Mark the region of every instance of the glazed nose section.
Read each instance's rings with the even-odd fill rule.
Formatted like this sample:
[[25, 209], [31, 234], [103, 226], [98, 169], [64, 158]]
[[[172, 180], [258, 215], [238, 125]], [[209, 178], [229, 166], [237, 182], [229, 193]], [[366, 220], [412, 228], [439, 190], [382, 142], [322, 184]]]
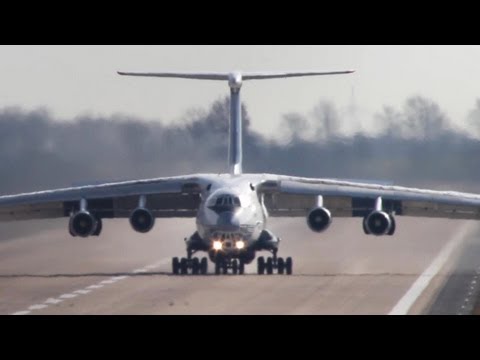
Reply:
[[223, 212], [221, 213], [220, 213], [218, 218], [217, 223], [218, 228], [224, 231], [237, 231], [240, 227], [240, 222], [237, 216], [232, 212]]

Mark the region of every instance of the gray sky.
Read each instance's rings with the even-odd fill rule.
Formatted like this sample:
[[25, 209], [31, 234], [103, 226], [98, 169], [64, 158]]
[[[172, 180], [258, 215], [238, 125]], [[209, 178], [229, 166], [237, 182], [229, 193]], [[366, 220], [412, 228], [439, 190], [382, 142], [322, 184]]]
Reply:
[[480, 46], [202, 46], [2, 46], [0, 48], [0, 107], [17, 106], [27, 109], [46, 107], [58, 118], [66, 119], [85, 114], [110, 116], [118, 113], [138, 116], [149, 120], [178, 121], [191, 108], [206, 108], [219, 97], [228, 94], [228, 87], [224, 83], [166, 79], [123, 78], [115, 74], [117, 70], [136, 71], [207, 71], [211, 70], [228, 71], [237, 69], [246, 71], [273, 70], [330, 70], [357, 69], [354, 75], [251, 82], [244, 84], [243, 95], [253, 121], [252, 127], [268, 135], [276, 133], [276, 127], [282, 115], [291, 111], [308, 115], [320, 99], [332, 100], [342, 111], [353, 103], [359, 108], [358, 124], [351, 124], [352, 129], [369, 128], [370, 115], [381, 110], [384, 105], [400, 107], [408, 96], [421, 95], [436, 101], [455, 123], [461, 125], [480, 94]]

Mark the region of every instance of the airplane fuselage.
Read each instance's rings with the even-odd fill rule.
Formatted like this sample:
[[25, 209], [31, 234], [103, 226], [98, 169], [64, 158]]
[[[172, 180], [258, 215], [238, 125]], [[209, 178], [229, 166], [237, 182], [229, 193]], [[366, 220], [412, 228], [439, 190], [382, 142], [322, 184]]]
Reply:
[[258, 242], [265, 229], [267, 217], [267, 213], [257, 193], [255, 184], [250, 177], [239, 175], [224, 175], [212, 180], [211, 184], [207, 184], [203, 193], [196, 220], [198, 234], [201, 239], [203, 247], [209, 251], [217, 252], [229, 257], [241, 257], [247, 253], [253, 253], [258, 247]]

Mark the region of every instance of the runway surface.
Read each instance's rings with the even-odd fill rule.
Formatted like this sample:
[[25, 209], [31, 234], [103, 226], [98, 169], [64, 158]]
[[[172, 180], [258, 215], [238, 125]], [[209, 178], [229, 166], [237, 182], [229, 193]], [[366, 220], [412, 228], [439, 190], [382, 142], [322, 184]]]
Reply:
[[[67, 229], [67, 219], [50, 222], [31, 222], [0, 225], [0, 314], [270, 314], [389, 314], [394, 308], [413, 314], [474, 312], [474, 306], [460, 308], [465, 304], [447, 293], [458, 295], [459, 280], [454, 276], [468, 273], [468, 288], [471, 292], [469, 302], [474, 304], [478, 289], [470, 287], [477, 264], [475, 253], [479, 247], [476, 239], [480, 237], [480, 223], [468, 221], [419, 219], [398, 217], [395, 237], [368, 237], [363, 234], [360, 219], [340, 219], [335, 221], [327, 232], [319, 235], [311, 232], [307, 227], [304, 219], [271, 219], [269, 228], [283, 239], [279, 255], [294, 257], [294, 275], [256, 276], [256, 264], [248, 265], [244, 275], [171, 276], [171, 256], [183, 256], [185, 251], [183, 238], [194, 233], [194, 220], [158, 220], [153, 231], [145, 236], [134, 233], [126, 220], [111, 220], [104, 223], [102, 237], [83, 239], [69, 237]], [[438, 268], [434, 274], [425, 274], [435, 260]], [[213, 272], [213, 264], [209, 263], [209, 273]], [[466, 256], [470, 257], [469, 263], [462, 261]], [[451, 251], [444, 253], [450, 243]]]

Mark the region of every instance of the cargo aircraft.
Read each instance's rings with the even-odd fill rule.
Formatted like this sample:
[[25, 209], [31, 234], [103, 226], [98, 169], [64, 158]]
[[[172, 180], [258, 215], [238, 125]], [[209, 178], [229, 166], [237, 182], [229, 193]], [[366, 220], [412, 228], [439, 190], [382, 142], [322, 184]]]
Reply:
[[[100, 236], [104, 219], [127, 218], [134, 231], [145, 234], [153, 229], [157, 218], [195, 218], [197, 231], [185, 238], [186, 256], [172, 258], [172, 273], [178, 275], [198, 275], [208, 273], [208, 259], [214, 263], [214, 274], [244, 274], [246, 265], [257, 259], [257, 274], [293, 274], [293, 258], [278, 256], [280, 238], [267, 228], [268, 217], [303, 217], [311, 231], [319, 233], [327, 230], [335, 218], [360, 217], [359, 230], [371, 236], [394, 236], [396, 229], [395, 216], [406, 216], [480, 220], [480, 195], [448, 191], [438, 191], [324, 178], [309, 178], [270, 174], [246, 174], [242, 172], [242, 119], [240, 93], [244, 81], [326, 75], [350, 74], [354, 70], [325, 72], [315, 71], [308, 72], [202, 73], [143, 73], [119, 72], [120, 75], [129, 76], [226, 81], [230, 89], [230, 102], [228, 172], [221, 174], [200, 174], [90, 185], [0, 197], [0, 221], [63, 218], [68, 218], [68, 231], [74, 237]], [[198, 252], [205, 252], [209, 257], [195, 257]], [[268, 258], [256, 255], [268, 251]]]

